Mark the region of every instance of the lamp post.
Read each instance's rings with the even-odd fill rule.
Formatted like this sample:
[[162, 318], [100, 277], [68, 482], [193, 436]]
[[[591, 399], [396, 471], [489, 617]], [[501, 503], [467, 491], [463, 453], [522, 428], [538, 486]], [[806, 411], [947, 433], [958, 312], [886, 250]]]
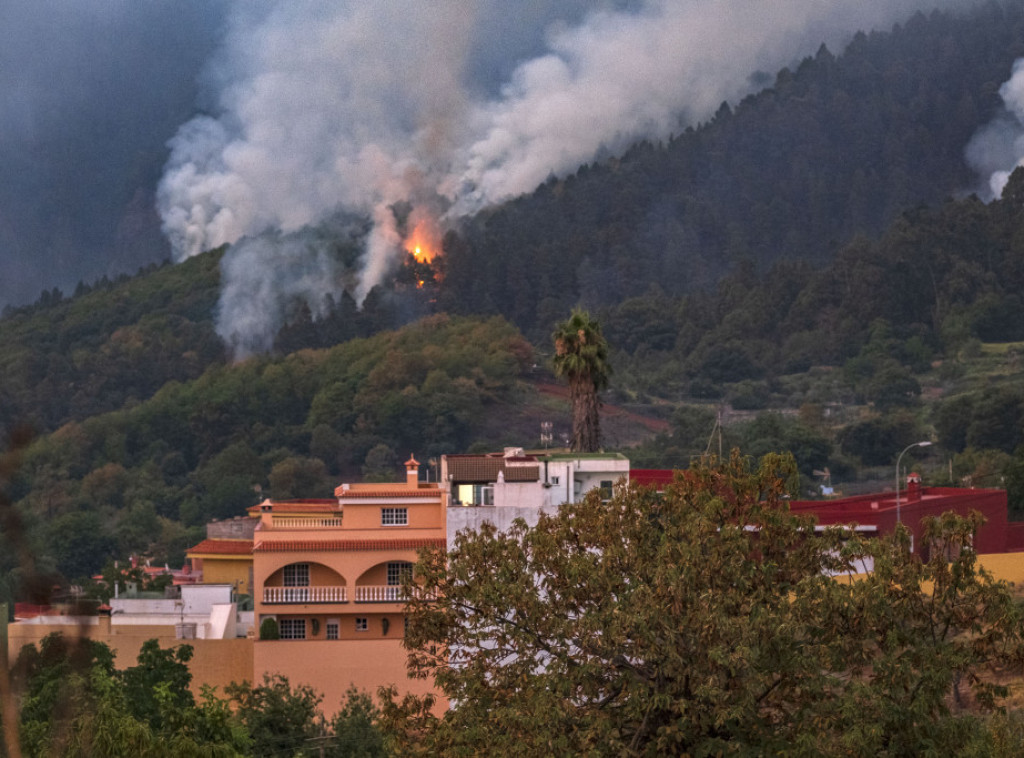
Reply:
[[901, 524], [901, 518], [900, 481], [900, 465], [903, 455], [912, 448], [917, 447], [926, 447], [931, 445], [932, 441], [920, 441], [908, 445], [899, 455], [897, 459], [896, 470], [896, 495], [897, 517], [897, 522]]

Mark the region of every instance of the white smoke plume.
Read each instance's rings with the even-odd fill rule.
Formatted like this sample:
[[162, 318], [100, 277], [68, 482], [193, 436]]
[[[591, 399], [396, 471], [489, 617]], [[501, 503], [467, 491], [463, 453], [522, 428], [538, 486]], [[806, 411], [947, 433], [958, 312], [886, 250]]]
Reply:
[[985, 201], [1000, 198], [1012, 171], [1019, 166], [1024, 166], [1024, 58], [1015, 61], [1010, 79], [1003, 83], [999, 91], [1006, 109], [973, 136], [966, 150], [967, 161], [982, 176], [983, 185], [977, 189], [979, 196]]
[[[663, 137], [709, 117], [724, 100], [735, 101], [752, 91], [751, 74], [759, 70], [773, 72], [826, 44], [838, 51], [855, 31], [889, 27], [916, 10], [967, 4], [961, 0], [773, 0], [642, 0], [599, 3], [584, 14], [574, 2], [561, 3], [572, 12], [559, 20], [556, 0], [529, 4], [550, 9], [535, 16], [498, 0], [449, 0], [433, 3], [382, 0], [378, 2], [309, 2], [237, 7], [222, 51], [210, 72], [218, 109], [183, 126], [171, 144], [172, 153], [158, 192], [163, 226], [179, 259], [268, 229], [293, 232], [342, 208], [374, 219], [355, 296], [359, 301], [382, 280], [400, 253], [403, 234], [390, 207], [401, 201], [452, 219], [533, 189], [552, 174], [565, 175], [603, 150], [617, 151], [640, 137]], [[502, 86], [490, 86], [468, 65], [521, 31], [530, 18], [543, 20], [535, 52], [502, 67]], [[222, 303], [222, 333], [231, 332], [232, 309]], [[251, 259], [248, 274], [253, 277], [263, 264]], [[226, 288], [235, 286], [225, 269]]]
[[346, 274], [330, 251], [332, 236], [344, 234], [344, 230], [326, 225], [324, 229], [287, 234], [271, 233], [243, 238], [231, 247], [221, 262], [222, 285], [217, 314], [218, 331], [237, 360], [271, 350], [276, 333], [284, 326], [297, 303], [305, 303], [314, 319], [325, 316], [330, 296], [334, 296], [344, 288]]

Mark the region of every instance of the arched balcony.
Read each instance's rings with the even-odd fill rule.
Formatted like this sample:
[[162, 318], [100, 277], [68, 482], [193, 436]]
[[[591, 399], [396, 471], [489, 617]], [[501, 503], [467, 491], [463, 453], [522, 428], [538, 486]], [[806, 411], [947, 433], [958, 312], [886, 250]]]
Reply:
[[264, 582], [262, 602], [266, 604], [331, 604], [348, 602], [348, 588], [345, 579], [336, 571], [325, 565], [313, 562], [296, 562], [281, 567], [268, 576]]
[[353, 599], [355, 603], [405, 602], [408, 598], [403, 589], [403, 580], [412, 573], [413, 566], [411, 562], [399, 560], [381, 562], [362, 574], [357, 581]]

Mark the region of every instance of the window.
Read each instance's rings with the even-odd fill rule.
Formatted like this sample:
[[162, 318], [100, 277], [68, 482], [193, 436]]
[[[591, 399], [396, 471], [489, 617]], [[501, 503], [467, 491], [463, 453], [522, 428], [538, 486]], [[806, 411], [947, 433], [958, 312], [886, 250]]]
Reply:
[[355, 617], [355, 630], [359, 632], [368, 631], [368, 619], [365, 617]]
[[309, 564], [305, 563], [298, 563], [285, 566], [283, 570], [283, 584], [287, 587], [304, 587], [309, 586]]
[[600, 487], [601, 495], [602, 499], [607, 500], [611, 499], [612, 495], [613, 487], [613, 482], [610, 480], [602, 480], [600, 483]]
[[381, 513], [381, 526], [404, 525], [408, 525], [408, 510], [404, 507], [383, 507]]
[[339, 640], [340, 625], [339, 621], [335, 619], [329, 619], [326, 624], [326, 640]]
[[558, 476], [551, 476], [550, 479], [550, 483], [553, 485], [558, 485], [560, 482], [560, 477]]
[[473, 505], [481, 505], [490, 506], [494, 504], [494, 486], [474, 485], [473, 496]]
[[412, 569], [412, 564], [405, 562], [389, 562], [387, 565], [387, 586], [397, 586], [401, 585], [404, 578], [411, 575]]
[[290, 619], [286, 618], [279, 621], [280, 639], [306, 639], [306, 619]]

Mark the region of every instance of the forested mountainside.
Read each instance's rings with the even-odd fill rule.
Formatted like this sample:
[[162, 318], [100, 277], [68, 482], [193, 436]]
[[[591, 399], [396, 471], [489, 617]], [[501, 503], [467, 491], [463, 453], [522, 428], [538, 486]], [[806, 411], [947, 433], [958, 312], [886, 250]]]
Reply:
[[[670, 418], [670, 430], [627, 453], [637, 466], [680, 466], [707, 448], [717, 405], [748, 419], [724, 429], [722, 445], [756, 455], [774, 450], [793, 450], [808, 488], [823, 467], [847, 482], [865, 467], [882, 466], [888, 477], [893, 452], [921, 438], [936, 440], [934, 479], [1010, 485], [1014, 507], [1024, 506], [1024, 391], [1021, 386], [1021, 340], [1024, 280], [1024, 169], [1013, 175], [1002, 200], [986, 205], [971, 198], [904, 215], [876, 242], [861, 237], [842, 249], [834, 262], [816, 270], [807, 264], [779, 263], [762, 276], [743, 266], [712, 291], [674, 298], [656, 290], [601, 313], [614, 353], [610, 402]], [[393, 477], [402, 457], [413, 451], [423, 459], [473, 448], [537, 444], [538, 420], [559, 412], [530, 385], [535, 349], [505, 319], [437, 314], [400, 329], [322, 349], [306, 349], [231, 364], [214, 362], [196, 378], [170, 378], [149, 399], [131, 395], [118, 409], [69, 422], [27, 447], [12, 495], [40, 550], [66, 578], [97, 570], [106, 558], [132, 551], [178, 557], [207, 519], [235, 515], [264, 495], [281, 498], [327, 494], [341, 477]], [[61, 314], [91, 293], [36, 309], [31, 318], [44, 319], [49, 309]], [[174, 360], [153, 362], [154, 376]]]
[[[756, 449], [806, 449], [797, 456], [806, 471], [827, 465], [850, 476], [854, 467], [890, 465], [894, 451], [920, 439], [935, 439], [957, 482], [971, 476], [975, 484], [1011, 484], [1012, 507], [1024, 511], [1024, 391], [1021, 384], [1024, 345], [1024, 169], [1014, 172], [1001, 200], [985, 205], [972, 197], [931, 210], [919, 209], [901, 216], [877, 241], [860, 237], [843, 248], [832, 263], [817, 270], [804, 263], [778, 263], [762, 276], [745, 266], [724, 279], [714, 291], [673, 298], [658, 289], [602, 312], [608, 340], [620, 350], [614, 357], [619, 393], [726, 405], [734, 410], [799, 409], [801, 422], [776, 418], [743, 438]], [[676, 415], [672, 432], [633, 456], [649, 465], [662, 465], [702, 450], [715, 418], [711, 412], [687, 410]]]
[[[858, 233], [873, 238], [907, 207], [938, 202], [973, 183], [962, 154], [972, 134], [998, 108], [998, 85], [1007, 78], [1014, 56], [1024, 54], [1024, 7], [992, 2], [963, 17], [940, 13], [916, 16], [891, 32], [857, 36], [838, 58], [826, 50], [777, 75], [772, 86], [662, 145], [640, 144], [623, 157], [592, 164], [563, 181], [551, 180], [532, 194], [483, 213], [447, 237], [445, 254], [433, 267], [407, 264], [392, 287], [374, 289], [360, 311], [346, 294], [327, 306], [328, 317], [315, 322], [304, 305], [296, 305], [275, 346], [280, 354], [307, 347], [321, 348], [396, 327], [434, 311], [505, 315], [537, 345], [546, 342], [551, 326], [578, 303], [625, 318], [654, 284], [667, 297], [706, 291], [730, 271], [759, 276], [779, 260], [801, 260], [820, 267]], [[180, 265], [147, 270], [144, 276], [78, 288], [74, 299], [48, 291], [35, 306], [13, 310], [0, 323], [0, 430], [26, 420], [42, 431], [150, 397], [165, 381], [194, 379], [226, 356], [211, 326], [217, 299], [219, 250]], [[856, 348], [847, 331], [832, 331], [826, 343], [788, 334], [791, 346], [805, 339], [803, 354], [792, 367], [835, 359]], [[349, 260], [359, 252], [339, 242], [337, 256]], [[773, 355], [761, 351], [759, 360], [777, 365]], [[809, 268], [792, 269], [799, 279]]]
[[[748, 422], [726, 428], [723, 441], [751, 453], [792, 449], [808, 482], [822, 466], [850, 479], [864, 467], [889, 465], [893, 450], [933, 434], [952, 478], [993, 476], [1024, 485], [1020, 348], [1006, 343], [1024, 339], [1024, 175], [1014, 175], [1002, 200], [986, 205], [972, 197], [943, 201], [972, 182], [961, 156], [972, 133], [990, 118], [1015, 55], [1024, 53], [1024, 8], [993, 3], [962, 19], [943, 14], [919, 16], [888, 34], [860, 35], [838, 58], [826, 50], [777, 76], [772, 87], [663, 145], [643, 144], [479, 216], [447, 237], [444, 255], [428, 266], [409, 259], [391, 284], [373, 289], [360, 310], [347, 295], [329, 304], [322, 320], [298, 304], [270, 354], [232, 365], [213, 327], [223, 249], [62, 294], [56, 290], [0, 318], [0, 432], [27, 423], [36, 434], [9, 494], [51, 568], [69, 578], [93, 571], [107, 558], [134, 550], [174, 560], [208, 518], [233, 515], [260, 496], [323, 495], [343, 476], [385, 476], [410, 451], [424, 457], [505, 443], [534, 444], [537, 425], [523, 408], [565, 412], [526, 384], [534, 360], [543, 365], [551, 327], [579, 301], [597, 311], [614, 352], [610, 401], [671, 419], [671, 431], [628, 453], [638, 465], [678, 466], [706, 448], [718, 405], [749, 414]], [[338, 255], [351, 260], [359, 251], [339, 242]]]
[[[476, 440], [497, 443], [514, 428], [520, 376], [533, 360], [532, 347], [502, 319], [480, 320], [436, 315], [404, 329], [344, 343], [330, 350], [310, 351], [210, 368], [196, 381], [170, 381], [150, 398], [64, 426], [32, 442], [24, 451], [17, 478], [8, 494], [15, 500], [38, 549], [64, 577], [78, 577], [97, 570], [107, 558], [138, 550], [181, 559], [183, 548], [201, 538], [196, 529], [211, 519], [237, 516], [264, 496], [279, 498], [329, 496], [341, 477], [390, 479], [411, 450], [426, 463], [431, 455], [464, 450]], [[7, 543], [0, 552], [0, 573], [16, 568], [17, 552]], [[496, 414], [505, 424], [493, 424]]]
[[[936, 357], [955, 357], [968, 341], [1005, 342], [1024, 340], [1024, 237], [1024, 170], [1015, 171], [1002, 199], [985, 205], [973, 197], [903, 214], [877, 241], [861, 237], [843, 247], [831, 263], [816, 270], [806, 263], [781, 261], [759, 275], [751, 265], [742, 265], [711, 291], [674, 298], [653, 284], [646, 294], [602, 311], [610, 343], [629, 355], [634, 386], [664, 396], [704, 396], [725, 384], [804, 372], [816, 365], [839, 365], [875, 355], [909, 371], [923, 372]], [[874, 372], [866, 364], [855, 370], [857, 391], [873, 401]]]
[[707, 288], [742, 261], [752, 261], [760, 271], [783, 258], [822, 264], [856, 234], [877, 235], [903, 211], [920, 204], [934, 204], [974, 186], [963, 153], [972, 135], [999, 107], [998, 85], [1009, 77], [1014, 59], [1024, 53], [1024, 8], [1017, 4], [990, 3], [963, 17], [940, 13], [916, 16], [890, 33], [859, 34], [839, 56], [824, 49], [792, 69], [781, 70], [770, 87], [731, 108], [725, 104], [710, 123], [685, 131], [664, 144], [641, 143], [620, 159], [597, 162], [560, 181], [552, 179], [532, 193], [479, 216], [447, 241], [441, 307], [455, 312], [500, 312], [534, 338], [546, 333], [553, 320], [578, 301], [591, 308], [615, 305], [657, 283], [669, 296]]

